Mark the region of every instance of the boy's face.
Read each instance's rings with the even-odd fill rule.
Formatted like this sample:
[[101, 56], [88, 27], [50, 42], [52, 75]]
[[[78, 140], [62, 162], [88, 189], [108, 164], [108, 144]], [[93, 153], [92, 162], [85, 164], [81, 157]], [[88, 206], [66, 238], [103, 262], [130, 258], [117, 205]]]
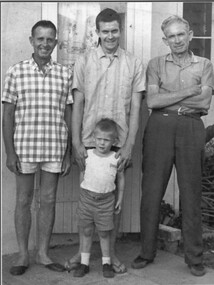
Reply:
[[99, 154], [107, 154], [110, 150], [115, 141], [114, 135], [110, 132], [102, 131], [98, 129], [96, 129], [94, 134], [95, 144], [96, 149]]

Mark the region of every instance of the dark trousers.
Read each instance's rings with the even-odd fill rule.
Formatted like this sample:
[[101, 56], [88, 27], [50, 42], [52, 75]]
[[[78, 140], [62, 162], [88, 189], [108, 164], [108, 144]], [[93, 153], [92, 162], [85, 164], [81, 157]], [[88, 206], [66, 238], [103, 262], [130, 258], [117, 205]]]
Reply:
[[201, 176], [205, 138], [205, 129], [203, 123], [200, 118], [192, 118], [185, 116], [173, 114], [164, 115], [155, 111], [150, 117], [145, 131], [143, 149], [143, 172], [142, 189], [141, 212], [141, 233], [142, 243], [141, 256], [147, 259], [154, 259], [156, 254], [157, 238], [159, 221], [160, 205], [166, 190], [171, 173], [174, 164], [177, 171], [177, 177], [181, 200], [182, 216], [182, 232], [184, 241], [185, 261], [188, 264], [197, 264], [202, 262], [203, 247], [202, 238], [201, 213]]

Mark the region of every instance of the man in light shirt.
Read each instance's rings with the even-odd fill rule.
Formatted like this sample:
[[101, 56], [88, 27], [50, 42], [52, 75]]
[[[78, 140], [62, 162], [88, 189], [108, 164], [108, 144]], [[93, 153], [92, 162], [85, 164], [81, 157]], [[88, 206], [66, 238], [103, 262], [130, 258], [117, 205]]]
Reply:
[[[144, 69], [140, 60], [119, 46], [119, 42], [121, 34], [121, 20], [119, 14], [113, 10], [107, 8], [100, 12], [96, 19], [96, 29], [99, 40], [99, 44], [97, 48], [83, 54], [77, 59], [74, 68], [74, 77], [72, 89], [73, 89], [74, 101], [72, 117], [72, 131], [74, 154], [77, 162], [81, 171], [85, 169], [85, 160], [87, 156], [87, 148], [94, 147], [93, 132], [96, 123], [104, 117], [114, 120], [118, 125], [119, 139], [115, 145], [116, 155], [119, 159], [118, 170], [125, 168], [130, 164], [134, 144], [138, 128], [139, 114], [143, 92], [145, 87]], [[120, 215], [115, 215], [115, 228], [111, 234], [111, 257], [113, 269], [117, 273], [122, 273], [126, 272], [126, 267], [119, 260], [115, 253], [115, 244], [116, 236], [119, 226]], [[76, 255], [67, 262], [67, 267], [71, 269], [74, 265], [80, 261], [81, 243], [81, 231], [80, 234], [80, 249], [77, 255]]]

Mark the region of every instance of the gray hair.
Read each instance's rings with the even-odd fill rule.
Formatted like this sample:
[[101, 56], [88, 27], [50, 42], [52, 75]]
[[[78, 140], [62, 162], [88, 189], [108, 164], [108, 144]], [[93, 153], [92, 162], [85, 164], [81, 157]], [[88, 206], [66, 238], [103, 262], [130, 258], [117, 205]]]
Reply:
[[179, 16], [175, 15], [173, 15], [169, 17], [162, 22], [161, 28], [164, 34], [165, 34], [165, 30], [167, 27], [169, 25], [176, 22], [179, 23], [181, 23], [185, 25], [188, 32], [190, 29], [190, 27], [188, 21], [187, 21], [183, 18]]

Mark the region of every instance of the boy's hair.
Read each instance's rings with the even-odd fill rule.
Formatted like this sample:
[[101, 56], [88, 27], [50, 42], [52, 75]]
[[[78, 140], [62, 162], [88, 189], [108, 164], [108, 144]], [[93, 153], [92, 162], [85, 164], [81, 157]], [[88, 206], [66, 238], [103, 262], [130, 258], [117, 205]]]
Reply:
[[173, 15], [169, 17], [162, 22], [161, 28], [164, 34], [165, 34], [165, 30], [169, 24], [176, 23], [174, 22], [178, 23], [181, 23], [185, 25], [188, 32], [190, 29], [190, 27], [188, 21], [187, 21], [183, 18], [179, 16], [175, 15]]
[[111, 132], [116, 139], [118, 136], [118, 131], [116, 122], [108, 118], [104, 118], [102, 119], [96, 123], [95, 128], [95, 132], [97, 128], [98, 129], [104, 132]]
[[96, 20], [96, 28], [99, 32], [99, 23], [102, 22], [108, 22], [117, 21], [119, 23], [119, 27], [121, 30], [121, 19], [119, 15], [115, 10], [108, 8], [107, 8], [103, 10], [97, 15]]
[[45, 20], [41, 20], [39, 21], [32, 27], [31, 31], [31, 35], [34, 36], [34, 33], [37, 27], [50, 28], [54, 30], [56, 35], [57, 31], [56, 27], [51, 21]]

